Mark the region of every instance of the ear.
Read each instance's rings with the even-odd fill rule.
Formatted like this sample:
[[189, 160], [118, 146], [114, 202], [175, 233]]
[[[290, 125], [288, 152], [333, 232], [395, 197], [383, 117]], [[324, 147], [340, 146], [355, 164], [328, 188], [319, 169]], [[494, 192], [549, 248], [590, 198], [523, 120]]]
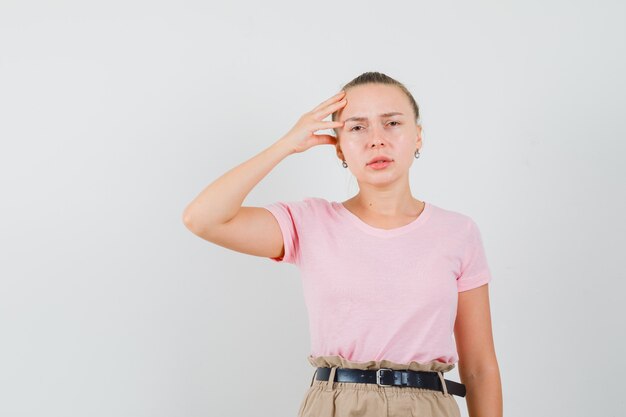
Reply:
[[416, 144], [416, 148], [421, 148], [422, 144], [422, 129], [421, 125], [418, 124], [417, 127]]
[[338, 158], [343, 161], [344, 160], [345, 160], [343, 153], [341, 150], [341, 149], [338, 142], [337, 141], [336, 148], [336, 153]]

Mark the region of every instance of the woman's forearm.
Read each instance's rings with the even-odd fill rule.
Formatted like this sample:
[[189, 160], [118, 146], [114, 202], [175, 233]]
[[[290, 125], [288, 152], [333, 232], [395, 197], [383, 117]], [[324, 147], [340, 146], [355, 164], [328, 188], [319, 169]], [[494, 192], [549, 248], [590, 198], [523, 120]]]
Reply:
[[303, 152], [314, 146], [325, 144], [336, 145], [337, 137], [325, 134], [314, 134], [319, 130], [342, 127], [344, 122], [337, 121], [326, 121], [322, 119], [346, 105], [346, 100], [342, 98], [346, 92], [342, 91], [321, 103], [312, 110], [303, 114], [292, 128], [276, 142], [255, 156], [233, 168], [207, 186], [186, 208], [183, 213], [183, 222], [190, 230], [201, 231], [206, 231], [217, 225], [221, 225], [236, 217], [246, 197], [255, 186], [281, 161], [290, 154]]
[[214, 225], [225, 223], [236, 216], [246, 197], [255, 186], [283, 159], [294, 152], [286, 142], [279, 140], [253, 157], [228, 171], [208, 185], [185, 209], [183, 215], [183, 221], [190, 229], [199, 230], [204, 230]]
[[503, 407], [502, 392], [500, 374], [498, 367], [493, 367], [475, 373], [462, 382], [466, 385], [466, 401], [468, 412], [470, 417], [503, 417]]

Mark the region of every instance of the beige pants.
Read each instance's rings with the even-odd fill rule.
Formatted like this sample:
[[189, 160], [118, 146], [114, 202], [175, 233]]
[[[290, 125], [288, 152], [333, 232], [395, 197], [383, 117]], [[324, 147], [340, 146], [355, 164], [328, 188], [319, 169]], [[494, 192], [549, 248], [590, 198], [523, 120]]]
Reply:
[[337, 367], [367, 370], [383, 368], [398, 370], [437, 371], [442, 379], [444, 373], [455, 366], [437, 362], [401, 364], [385, 361], [353, 362], [338, 356], [323, 356], [317, 357], [309, 356], [308, 359], [313, 367], [332, 367], [329, 381], [315, 380], [315, 374], [300, 406], [297, 417], [460, 417], [460, 411], [454, 395], [424, 388], [391, 386], [380, 386], [376, 384], [340, 382], [333, 381]]

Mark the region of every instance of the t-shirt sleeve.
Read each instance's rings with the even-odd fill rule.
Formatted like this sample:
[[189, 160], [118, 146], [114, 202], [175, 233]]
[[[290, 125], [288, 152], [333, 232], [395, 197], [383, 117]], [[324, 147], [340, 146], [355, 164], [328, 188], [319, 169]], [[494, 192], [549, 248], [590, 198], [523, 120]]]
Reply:
[[466, 291], [480, 286], [490, 282], [492, 277], [486, 256], [482, 240], [481, 234], [477, 225], [472, 219], [470, 219], [468, 236], [466, 242], [466, 246], [461, 264], [461, 272], [457, 280], [457, 284], [458, 292]]
[[284, 257], [267, 258], [277, 262], [284, 262], [294, 264], [298, 263], [300, 258], [300, 235], [303, 216], [306, 205], [304, 201], [280, 201], [263, 206], [273, 214], [276, 219], [281, 230], [284, 246]]

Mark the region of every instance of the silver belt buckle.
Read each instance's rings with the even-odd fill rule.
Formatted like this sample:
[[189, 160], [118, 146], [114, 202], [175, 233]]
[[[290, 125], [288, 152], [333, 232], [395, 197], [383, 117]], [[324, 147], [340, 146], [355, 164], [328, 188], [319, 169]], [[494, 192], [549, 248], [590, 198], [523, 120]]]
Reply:
[[392, 371], [393, 373], [393, 370], [389, 368], [381, 368], [376, 371], [376, 381], [377, 385], [382, 386], [393, 386], [393, 384], [381, 384], [380, 381], [381, 377], [380, 372], [383, 371]]

